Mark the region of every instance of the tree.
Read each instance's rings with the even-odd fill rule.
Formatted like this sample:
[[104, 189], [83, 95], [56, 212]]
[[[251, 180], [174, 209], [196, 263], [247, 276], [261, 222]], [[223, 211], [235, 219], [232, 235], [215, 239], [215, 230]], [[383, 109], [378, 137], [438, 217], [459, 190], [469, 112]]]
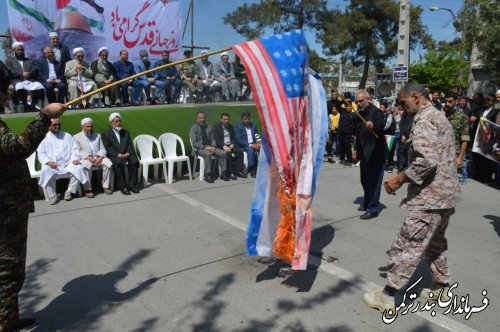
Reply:
[[326, 9], [326, 0], [264, 0], [259, 3], [249, 5], [245, 4], [239, 7], [233, 12], [229, 13], [224, 17], [223, 21], [249, 40], [255, 39], [263, 35], [266, 29], [270, 29], [276, 34], [305, 27], [316, 28], [319, 24], [318, 19], [320, 13]]
[[[352, 0], [343, 12], [336, 9], [324, 11], [319, 21], [323, 23], [319, 29], [318, 38], [322, 41], [324, 49], [329, 55], [336, 55], [341, 54], [349, 59], [354, 66], [363, 65], [363, 74], [359, 84], [359, 89], [364, 89], [368, 76], [370, 65], [374, 65], [379, 73], [383, 70], [385, 62], [396, 55], [399, 14], [399, 2], [394, 0]], [[420, 19], [423, 9], [419, 6], [410, 8], [410, 48], [414, 49], [421, 44], [425, 48], [432, 43], [432, 39], [427, 33]]]
[[461, 76], [462, 81], [458, 81], [461, 71], [467, 70], [461, 57], [460, 43], [453, 42], [451, 43], [441, 43], [438, 50], [430, 49], [422, 60], [417, 63], [411, 64], [409, 70], [410, 74], [409, 79], [422, 85], [431, 88], [431, 90], [450, 91], [453, 85], [458, 84], [465, 86], [467, 82], [466, 76]]

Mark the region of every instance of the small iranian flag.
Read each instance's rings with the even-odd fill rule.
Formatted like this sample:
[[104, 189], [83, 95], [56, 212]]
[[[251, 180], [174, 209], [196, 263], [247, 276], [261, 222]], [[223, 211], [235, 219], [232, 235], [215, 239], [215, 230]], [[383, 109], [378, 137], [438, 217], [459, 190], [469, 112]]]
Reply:
[[385, 135], [385, 140], [388, 147], [388, 150], [391, 151], [393, 147], [395, 139], [395, 136], [393, 135]]

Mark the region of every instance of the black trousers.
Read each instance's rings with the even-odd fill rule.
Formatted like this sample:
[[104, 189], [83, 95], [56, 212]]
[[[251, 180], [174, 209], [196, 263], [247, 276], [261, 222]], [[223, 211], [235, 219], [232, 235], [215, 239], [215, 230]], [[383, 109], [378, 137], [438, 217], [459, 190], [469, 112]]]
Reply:
[[[119, 159], [118, 163], [114, 157], [113, 159], [113, 164], [115, 174], [117, 181], [117, 188], [128, 188], [132, 186], [136, 186], [138, 183], [138, 174], [139, 162], [129, 161], [125, 159]], [[129, 169], [128, 170], [128, 178], [125, 173], [125, 168]]]

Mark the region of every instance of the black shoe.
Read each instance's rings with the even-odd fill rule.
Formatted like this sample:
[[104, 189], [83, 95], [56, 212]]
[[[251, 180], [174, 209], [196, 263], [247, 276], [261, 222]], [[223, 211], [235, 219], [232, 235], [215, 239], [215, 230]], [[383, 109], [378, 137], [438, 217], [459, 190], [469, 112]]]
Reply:
[[256, 178], [256, 173], [257, 172], [253, 171], [251, 173], [250, 171], [250, 175], [252, 178]]
[[232, 172], [229, 177], [231, 180], [237, 180], [237, 178]]
[[128, 195], [132, 194], [130, 192], [127, 188], [123, 188], [120, 190], [123, 195]]
[[225, 181], [229, 181], [229, 177], [225, 174], [222, 174], [220, 177], [221, 180]]
[[359, 206], [357, 210], [360, 211], [366, 211], [366, 208], [362, 207], [364, 206]]
[[133, 185], [131, 188], [131, 190], [132, 192], [137, 194], [137, 193], [141, 192], [140, 191], [137, 185]]
[[368, 220], [374, 218], [375, 218], [379, 215], [378, 214], [367, 212], [364, 213], [364, 214], [360, 216], [360, 219], [364, 220]]
[[239, 172], [235, 175], [242, 178], [246, 178], [248, 177], [247, 173], [243, 172]]
[[12, 331], [21, 332], [26, 331], [30, 331], [37, 326], [37, 323], [35, 319], [33, 318], [27, 318], [25, 319], [20, 319], [16, 325], [14, 326], [14, 330]]
[[214, 183], [214, 181], [213, 177], [209, 174], [207, 174], [204, 179], [207, 183]]

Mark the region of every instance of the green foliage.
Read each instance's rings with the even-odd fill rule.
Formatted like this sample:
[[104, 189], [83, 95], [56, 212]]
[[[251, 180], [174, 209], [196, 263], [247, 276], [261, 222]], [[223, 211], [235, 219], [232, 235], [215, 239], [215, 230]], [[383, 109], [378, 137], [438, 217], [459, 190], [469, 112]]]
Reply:
[[258, 3], [250, 4], [252, 5], [245, 4], [239, 7], [233, 12], [226, 15], [223, 20], [240, 34], [250, 40], [258, 38], [263, 35], [266, 29], [270, 29], [276, 34], [296, 29], [300, 29], [307, 26], [313, 28], [319, 25], [318, 17], [320, 12], [326, 9], [326, 0], [263, 0]]
[[500, 6], [497, 0], [465, 0], [460, 15], [462, 22], [462, 27], [465, 32], [465, 38], [468, 52], [471, 51], [473, 44], [477, 45], [480, 57], [486, 68], [493, 73], [492, 77], [498, 77], [500, 74], [500, 43], [498, 43], [498, 34], [500, 30]]
[[[397, 51], [397, 38], [399, 23], [399, 1], [391, 0], [352, 0], [344, 12], [335, 9], [323, 12], [321, 19], [323, 23], [318, 34], [327, 53], [333, 55], [342, 54], [349, 59], [354, 66], [364, 65], [363, 73], [359, 88], [364, 88], [368, 76], [369, 66], [374, 65], [380, 72], [384, 67], [384, 63], [395, 56]], [[414, 49], [419, 45], [426, 47], [431, 43], [432, 39], [427, 33], [420, 19], [423, 9], [419, 6], [410, 8], [411, 23], [410, 38], [410, 48]]]
[[410, 65], [410, 81], [416, 82], [422, 85], [430, 87], [432, 90], [437, 89], [441, 91], [450, 91], [453, 85], [460, 84], [464, 87], [467, 83], [467, 75], [465, 74], [468, 70], [466, 64], [461, 57], [461, 53], [457, 46], [452, 44], [453, 45], [445, 45], [439, 50], [429, 50], [423, 60], [417, 63]]

